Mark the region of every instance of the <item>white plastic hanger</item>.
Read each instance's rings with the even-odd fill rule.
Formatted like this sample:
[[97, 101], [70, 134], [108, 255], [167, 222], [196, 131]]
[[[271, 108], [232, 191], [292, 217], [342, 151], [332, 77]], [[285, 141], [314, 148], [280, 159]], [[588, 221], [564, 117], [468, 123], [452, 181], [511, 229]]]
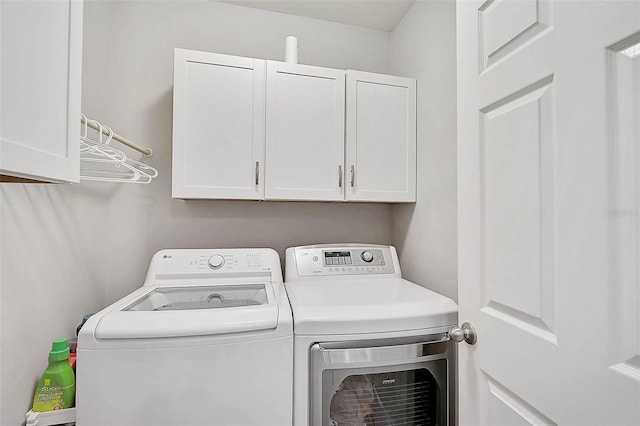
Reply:
[[[141, 183], [146, 184], [159, 175], [158, 171], [153, 167], [127, 157], [125, 153], [109, 144], [115, 135], [113, 131], [109, 126], [104, 126], [95, 120], [91, 120], [81, 114], [81, 120], [84, 125], [80, 142], [81, 161], [80, 180], [90, 180], [114, 182]], [[88, 137], [88, 127], [98, 131], [98, 141]]]

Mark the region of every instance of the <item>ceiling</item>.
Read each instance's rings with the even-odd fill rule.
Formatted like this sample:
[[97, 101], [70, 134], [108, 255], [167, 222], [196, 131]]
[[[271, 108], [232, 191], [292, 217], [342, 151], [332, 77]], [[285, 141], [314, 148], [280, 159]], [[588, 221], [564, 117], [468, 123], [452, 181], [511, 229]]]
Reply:
[[390, 32], [402, 18], [415, 0], [221, 0], [221, 1], [242, 6], [301, 16], [314, 18], [346, 24], [371, 28]]

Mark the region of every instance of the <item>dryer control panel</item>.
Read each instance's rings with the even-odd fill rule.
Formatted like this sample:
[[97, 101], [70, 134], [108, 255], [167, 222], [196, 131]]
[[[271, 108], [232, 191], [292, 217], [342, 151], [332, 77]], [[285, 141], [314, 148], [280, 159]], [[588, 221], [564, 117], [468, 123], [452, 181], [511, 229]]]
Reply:
[[298, 277], [323, 276], [365, 275], [380, 274], [392, 274], [396, 272], [393, 257], [395, 253], [390, 247], [369, 245], [357, 246], [339, 246], [320, 245], [312, 246], [297, 247], [293, 249]]

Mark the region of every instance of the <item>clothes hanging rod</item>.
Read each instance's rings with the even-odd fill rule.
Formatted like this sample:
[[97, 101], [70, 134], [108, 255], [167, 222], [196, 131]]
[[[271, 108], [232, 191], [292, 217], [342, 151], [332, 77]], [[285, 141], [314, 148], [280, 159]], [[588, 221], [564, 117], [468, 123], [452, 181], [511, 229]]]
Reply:
[[[120, 135], [114, 132], [111, 138], [143, 154], [148, 157], [153, 155], [152, 149], [142, 147], [132, 142]], [[104, 135], [109, 136], [110, 132], [104, 127], [99, 126], [92, 120], [88, 118], [86, 122], [84, 116], [81, 116], [81, 123], [86, 125], [94, 130], [99, 132], [101, 131]]]

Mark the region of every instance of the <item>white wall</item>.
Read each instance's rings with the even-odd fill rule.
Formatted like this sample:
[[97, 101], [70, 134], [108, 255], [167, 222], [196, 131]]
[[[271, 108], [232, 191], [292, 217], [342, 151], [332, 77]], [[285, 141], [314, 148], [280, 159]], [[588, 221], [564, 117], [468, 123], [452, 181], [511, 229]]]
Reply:
[[2, 392], [0, 425], [19, 425], [24, 419], [24, 415], [29, 408], [38, 377], [46, 366], [52, 340], [72, 336], [76, 326], [84, 313], [94, 311], [104, 304], [105, 271], [101, 264], [104, 260], [105, 234], [99, 222], [106, 208], [106, 198], [99, 188], [80, 186], [33, 184], [1, 184], [0, 189], [0, 227], [2, 231], [0, 244], [1, 268], [0, 282], [1, 286], [0, 350], [2, 354], [0, 369], [0, 384]]
[[362, 204], [171, 200], [172, 64], [174, 46], [262, 58], [283, 59], [285, 36], [293, 34], [299, 38], [301, 63], [388, 73], [391, 43], [389, 33], [207, 1], [85, 1], [83, 112], [114, 127], [116, 131], [156, 152], [149, 161], [162, 175], [150, 185], [83, 183], [79, 185], [41, 185], [1, 184], [0, 191], [2, 241], [0, 247], [1, 342], [0, 381], [0, 425], [20, 425], [30, 404], [37, 379], [46, 365], [49, 345], [53, 339], [72, 335], [82, 315], [117, 299], [141, 285], [152, 253], [161, 248], [199, 247], [270, 246], [282, 253], [290, 245], [329, 242], [391, 243], [391, 209], [388, 205]]
[[398, 205], [393, 207], [393, 243], [398, 249], [404, 277], [457, 300], [457, 259], [456, 142], [456, 43], [455, 2], [451, 0], [422, 1], [418, 0], [392, 32], [391, 39], [391, 73], [417, 78], [418, 196], [416, 205]]

